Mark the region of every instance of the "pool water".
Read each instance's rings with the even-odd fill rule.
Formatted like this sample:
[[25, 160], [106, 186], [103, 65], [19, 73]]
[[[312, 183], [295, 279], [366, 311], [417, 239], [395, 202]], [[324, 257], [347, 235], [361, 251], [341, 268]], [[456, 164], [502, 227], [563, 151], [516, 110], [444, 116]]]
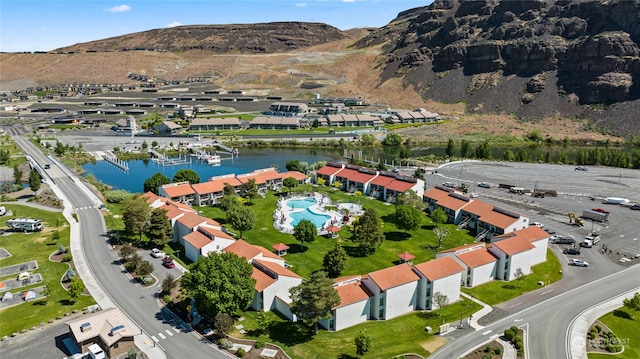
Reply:
[[317, 203], [315, 199], [316, 198], [311, 197], [310, 198], [296, 199], [292, 199], [287, 201], [287, 206], [292, 209], [300, 209], [307, 208]]
[[317, 214], [311, 211], [308, 208], [303, 211], [289, 214], [292, 219], [292, 226], [295, 227], [301, 220], [305, 219], [310, 220], [314, 224], [317, 229], [323, 228], [327, 221], [331, 219], [331, 216], [322, 214]]

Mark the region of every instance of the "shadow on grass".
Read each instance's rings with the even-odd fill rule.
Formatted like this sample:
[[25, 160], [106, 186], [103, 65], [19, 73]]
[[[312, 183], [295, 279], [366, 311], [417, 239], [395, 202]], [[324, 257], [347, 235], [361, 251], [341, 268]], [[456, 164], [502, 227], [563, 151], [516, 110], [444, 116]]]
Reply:
[[439, 312], [437, 311], [422, 311], [424, 312], [419, 312], [418, 315], [419, 318], [426, 321], [430, 320], [434, 320], [440, 317]]
[[269, 337], [273, 340], [284, 344], [290, 346], [307, 342], [313, 338], [313, 329], [299, 323], [287, 322], [274, 323], [269, 328]]
[[392, 231], [384, 234], [385, 235], [385, 239], [391, 241], [403, 241], [407, 240], [411, 238], [411, 234], [403, 232], [396, 231]]
[[61, 305], [66, 306], [71, 306], [75, 304], [76, 302], [75, 300], [63, 299], [62, 299], [58, 301]]
[[517, 289], [515, 285], [511, 284], [506, 284], [502, 285], [503, 290], [504, 289], [507, 289], [512, 290]]
[[633, 320], [633, 316], [627, 312], [621, 309], [617, 309], [613, 311], [613, 315], [620, 318], [626, 319]]
[[346, 253], [349, 257], [359, 258], [366, 257], [366, 253], [365, 255], [360, 248], [356, 246], [343, 246], [344, 249]]
[[437, 252], [440, 248], [437, 246], [432, 245], [428, 244], [425, 244], [420, 246], [421, 249], [430, 251]]
[[357, 356], [353, 356], [348, 354], [342, 353], [338, 355], [337, 359], [355, 359], [360, 358]]
[[298, 253], [302, 253], [306, 251], [307, 251], [308, 247], [298, 244], [293, 244], [289, 245], [290, 248], [286, 251], [291, 254]]
[[436, 225], [432, 224], [428, 224], [426, 225], [422, 225], [421, 228], [423, 230], [432, 230], [437, 227]]

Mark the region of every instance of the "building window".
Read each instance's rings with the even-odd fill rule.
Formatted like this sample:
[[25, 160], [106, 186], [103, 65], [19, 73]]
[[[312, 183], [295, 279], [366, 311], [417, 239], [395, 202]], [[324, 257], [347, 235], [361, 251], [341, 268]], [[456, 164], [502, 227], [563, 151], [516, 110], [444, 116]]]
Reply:
[[384, 310], [385, 309], [381, 308], [379, 310], [379, 318], [384, 318]]
[[380, 297], [379, 303], [379, 307], [380, 305], [381, 307], [384, 306], [384, 297]]

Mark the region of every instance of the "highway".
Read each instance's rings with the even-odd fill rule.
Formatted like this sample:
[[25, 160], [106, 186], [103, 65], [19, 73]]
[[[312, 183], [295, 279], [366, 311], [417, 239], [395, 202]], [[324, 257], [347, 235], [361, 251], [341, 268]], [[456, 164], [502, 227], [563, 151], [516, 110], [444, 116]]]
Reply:
[[[118, 254], [108, 245], [104, 220], [98, 203], [79, 188], [84, 185], [77, 177], [56, 160], [45, 155], [33, 144], [12, 129], [11, 133], [15, 141], [23, 150], [51, 180], [59, 189], [70, 203], [79, 222], [82, 249], [88, 266], [101, 290], [91, 293], [99, 303], [104, 295], [119, 308], [153, 341], [147, 344], [163, 349], [167, 358], [196, 357], [205, 358], [230, 358], [228, 354], [219, 350], [213, 345], [172, 316], [169, 311], [163, 310], [157, 296], [162, 278], [152, 288], [144, 288], [132, 282], [131, 278], [124, 273], [118, 261]], [[52, 167], [46, 170], [43, 168], [48, 163]], [[156, 268], [160, 266], [160, 261], [153, 264]], [[82, 278], [87, 283], [92, 278]]]

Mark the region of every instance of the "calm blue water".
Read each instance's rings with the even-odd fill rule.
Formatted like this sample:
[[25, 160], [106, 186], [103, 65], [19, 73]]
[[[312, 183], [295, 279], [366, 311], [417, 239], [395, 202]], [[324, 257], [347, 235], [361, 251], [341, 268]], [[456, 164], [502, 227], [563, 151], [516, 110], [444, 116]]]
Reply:
[[292, 225], [294, 228], [301, 220], [306, 219], [311, 221], [317, 229], [324, 227], [328, 220], [332, 218], [328, 215], [318, 214], [311, 212], [308, 208], [303, 211], [290, 214], [290, 216], [293, 220]]
[[317, 203], [314, 197], [310, 198], [298, 199], [292, 199], [288, 201], [287, 200], [287, 204], [291, 209], [298, 208], [307, 208]]
[[193, 160], [191, 164], [171, 166], [164, 167], [150, 160], [145, 161], [141, 160], [127, 161], [129, 171], [124, 171], [105, 161], [98, 161], [94, 164], [90, 163], [83, 166], [86, 175], [92, 174], [100, 181], [111, 186], [115, 189], [123, 189], [133, 193], [142, 192], [144, 181], [157, 172], [162, 173], [171, 180], [179, 169], [192, 169], [199, 174], [201, 181], [205, 181], [212, 177], [231, 173], [240, 174], [247, 173], [259, 169], [276, 166], [279, 172], [286, 171], [286, 161], [297, 160], [311, 164], [320, 161], [338, 161], [342, 159], [342, 150], [336, 149], [321, 150], [313, 149], [272, 149], [268, 148], [259, 150], [241, 149], [240, 156], [233, 159], [223, 159], [221, 166], [210, 166], [194, 157], [189, 157]]

